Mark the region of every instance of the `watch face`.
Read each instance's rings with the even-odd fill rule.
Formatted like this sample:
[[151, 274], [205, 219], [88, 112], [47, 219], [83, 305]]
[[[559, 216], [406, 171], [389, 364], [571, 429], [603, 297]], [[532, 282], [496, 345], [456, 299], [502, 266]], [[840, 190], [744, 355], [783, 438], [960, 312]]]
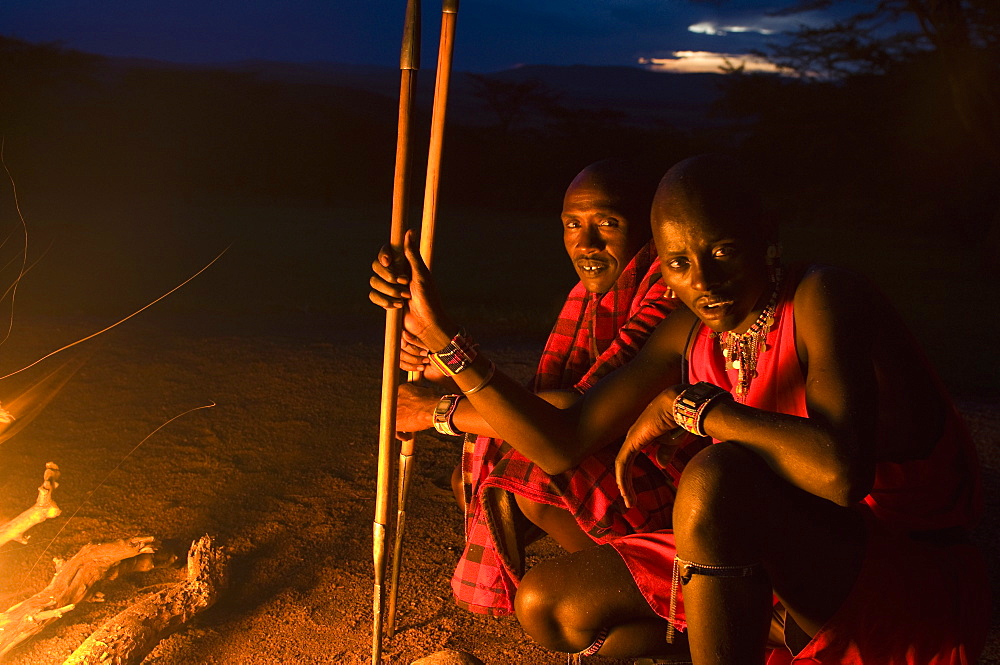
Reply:
[[442, 398], [435, 407], [434, 412], [434, 417], [439, 417], [444, 416], [448, 412], [451, 407], [454, 398]]
[[685, 391], [685, 399], [694, 402], [699, 401], [709, 396], [713, 391], [714, 386], [707, 384], [698, 383], [687, 391]]

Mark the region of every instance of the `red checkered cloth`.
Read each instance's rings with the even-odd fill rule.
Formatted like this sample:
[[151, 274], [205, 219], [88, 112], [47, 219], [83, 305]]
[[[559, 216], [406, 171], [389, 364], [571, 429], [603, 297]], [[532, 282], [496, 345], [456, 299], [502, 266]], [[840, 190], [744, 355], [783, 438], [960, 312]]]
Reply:
[[[466, 497], [466, 546], [451, 582], [457, 604], [473, 612], [500, 616], [512, 613], [514, 594], [524, 569], [523, 549], [531, 537], [532, 527], [515, 507], [510, 491], [540, 503], [561, 507], [572, 513], [581, 527], [597, 544], [625, 535], [668, 528], [674, 492], [667, 475], [649, 458], [641, 455], [634, 468], [637, 505], [626, 510], [615, 482], [614, 462], [619, 446], [617, 442], [602, 449], [569, 472], [551, 477], [501, 439], [469, 436], [463, 456]], [[655, 249], [650, 242], [629, 263], [611, 291], [605, 294], [591, 294], [579, 283], [570, 293], [544, 349], [533, 384], [534, 391], [573, 388], [583, 393], [603, 376], [632, 358], [659, 322], [676, 306], [666, 298]], [[679, 469], [667, 469], [669, 476], [679, 477]], [[682, 453], [676, 457], [678, 464], [690, 457]]]
[[612, 289], [604, 294], [592, 294], [579, 282], [571, 291], [546, 342], [532, 386], [536, 392], [574, 388], [581, 393], [593, 386], [601, 377], [631, 360], [655, 327], [675, 306], [674, 302], [665, 298], [666, 287], [663, 283], [655, 247], [650, 242], [640, 250], [623, 271]]

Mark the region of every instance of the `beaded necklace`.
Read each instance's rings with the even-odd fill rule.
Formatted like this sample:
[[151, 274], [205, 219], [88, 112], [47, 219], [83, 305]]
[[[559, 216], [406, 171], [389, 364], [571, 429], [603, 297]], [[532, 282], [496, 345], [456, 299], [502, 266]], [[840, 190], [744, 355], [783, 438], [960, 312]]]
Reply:
[[760, 352], [766, 349], [766, 337], [775, 321], [775, 311], [779, 289], [779, 283], [775, 283], [769, 302], [755, 321], [747, 331], [741, 334], [728, 331], [711, 334], [718, 337], [727, 370], [738, 370], [738, 377], [734, 395], [738, 401], [743, 401], [748, 393], [751, 382], [757, 375], [757, 359]]

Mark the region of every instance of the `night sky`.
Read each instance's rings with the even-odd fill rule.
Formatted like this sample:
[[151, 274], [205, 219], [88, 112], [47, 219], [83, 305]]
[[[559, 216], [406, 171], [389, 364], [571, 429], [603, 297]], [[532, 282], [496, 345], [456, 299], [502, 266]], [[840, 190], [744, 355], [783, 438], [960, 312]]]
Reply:
[[[0, 5], [0, 34], [32, 42], [60, 42], [66, 47], [104, 55], [145, 57], [174, 62], [215, 63], [251, 60], [397, 65], [405, 0], [61, 0], [1, 0]], [[820, 24], [827, 18], [814, 13], [788, 17], [767, 16], [778, 5], [761, 0], [725, 0], [721, 2], [679, 0], [462, 0], [460, 9], [455, 57], [457, 70], [490, 72], [527, 64], [637, 65], [666, 59], [677, 69], [677, 53], [722, 54], [737, 57], [801, 23]], [[424, 1], [423, 66], [433, 66], [440, 18], [440, 3]], [[707, 70], [714, 71], [720, 60], [708, 58]]]

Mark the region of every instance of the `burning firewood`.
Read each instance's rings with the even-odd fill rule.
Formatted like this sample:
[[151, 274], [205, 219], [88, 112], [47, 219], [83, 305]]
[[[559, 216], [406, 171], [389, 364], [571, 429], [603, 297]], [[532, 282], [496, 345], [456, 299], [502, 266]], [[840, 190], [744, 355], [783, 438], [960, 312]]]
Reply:
[[60, 475], [59, 466], [52, 462], [48, 462], [43, 475], [43, 483], [38, 489], [38, 494], [35, 504], [10, 521], [0, 526], [0, 546], [12, 541], [16, 541], [23, 544], [27, 543], [27, 537], [23, 534], [31, 528], [49, 519], [57, 517], [62, 512], [52, 498], [52, 492], [58, 485], [58, 479]]
[[53, 578], [46, 588], [0, 614], [0, 658], [16, 645], [38, 633], [45, 627], [76, 607], [81, 602], [97, 595], [92, 587], [103, 579], [113, 579], [122, 573], [150, 569], [154, 566], [153, 557], [156, 548], [152, 537], [140, 537], [101, 544], [87, 544], [69, 560], [64, 562], [56, 561], [57, 570]]
[[213, 605], [227, 581], [228, 556], [207, 535], [192, 543], [188, 557], [187, 580], [146, 596], [111, 619], [84, 641], [62, 665], [120, 665], [141, 663], [154, 647], [163, 639], [177, 630], [195, 615]]

